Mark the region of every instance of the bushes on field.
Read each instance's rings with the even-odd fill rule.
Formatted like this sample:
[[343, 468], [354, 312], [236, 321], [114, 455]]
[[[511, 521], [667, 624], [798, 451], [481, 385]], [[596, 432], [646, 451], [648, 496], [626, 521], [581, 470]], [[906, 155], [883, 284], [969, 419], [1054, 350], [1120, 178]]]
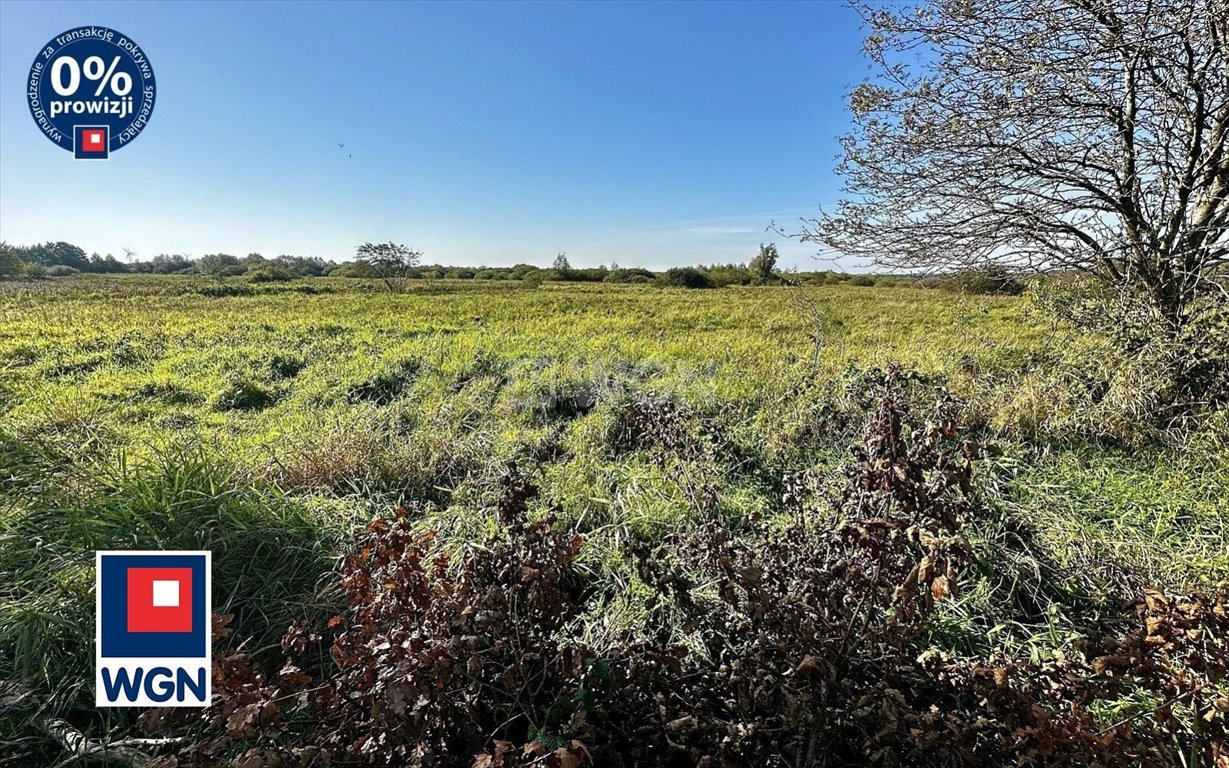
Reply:
[[1021, 295], [1024, 290], [1024, 285], [1019, 278], [1004, 267], [997, 265], [988, 265], [961, 271], [944, 279], [940, 283], [941, 288], [948, 291], [973, 295]]
[[229, 276], [236, 276], [244, 273], [247, 269], [237, 257], [227, 254], [209, 254], [200, 258], [197, 262], [197, 270], [203, 274], [219, 279]]
[[247, 273], [247, 279], [251, 282], [256, 283], [283, 282], [293, 280], [295, 275], [280, 267], [271, 265], [259, 268]]
[[639, 268], [612, 268], [604, 278], [604, 282], [617, 283], [645, 283], [653, 281], [655, 277], [654, 273], [650, 270]]
[[716, 287], [706, 272], [692, 267], [676, 267], [668, 270], [657, 278], [660, 285], [668, 287], [675, 287], [699, 289]]
[[730, 285], [749, 285], [752, 281], [751, 274], [745, 266], [736, 264], [712, 265], [706, 269], [710, 279], [716, 287], [724, 287]]

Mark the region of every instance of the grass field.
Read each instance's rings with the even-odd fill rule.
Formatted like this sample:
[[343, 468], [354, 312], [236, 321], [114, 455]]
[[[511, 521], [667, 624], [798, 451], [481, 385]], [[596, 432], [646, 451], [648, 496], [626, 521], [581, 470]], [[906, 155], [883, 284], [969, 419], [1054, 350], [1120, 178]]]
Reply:
[[[587, 632], [594, 636], [636, 626], [644, 612], [624, 553], [630, 541], [656, 542], [714, 517], [731, 525], [783, 515], [782, 477], [834, 473], [866, 424], [868, 384], [894, 363], [911, 373], [909, 396], [923, 408], [942, 385], [960, 398], [963, 428], [996, 446], [975, 475], [987, 513], [972, 532], [978, 563], [959, 598], [943, 602], [928, 639], [955, 654], [1003, 653], [1036, 657], [1062, 652], [1079, 634], [1080, 615], [1126, 583], [1211, 589], [1229, 579], [1229, 466], [1224, 415], [1162, 439], [1142, 426], [1148, 401], [1131, 396], [1131, 371], [1096, 341], [1052, 324], [1023, 297], [966, 296], [913, 288], [757, 287], [688, 291], [642, 286], [434, 282], [395, 296], [361, 281], [328, 278], [264, 286], [190, 278], [80, 278], [0, 286], [0, 679], [19, 679], [70, 702], [92, 686], [93, 550], [107, 548], [206, 548], [215, 551], [214, 608], [235, 614], [236, 635], [267, 646], [297, 617], [329, 613], [336, 596], [320, 583], [335, 554], [364, 523], [402, 505], [438, 534], [432, 546], [455, 554], [477, 545], [498, 526], [490, 498], [501, 468], [521, 455], [541, 456], [534, 514], [553, 513], [586, 533], [582, 562], [607, 597], [592, 606]], [[620, 441], [621, 416], [628, 402], [675, 403], [702, 447], [664, 460]]]

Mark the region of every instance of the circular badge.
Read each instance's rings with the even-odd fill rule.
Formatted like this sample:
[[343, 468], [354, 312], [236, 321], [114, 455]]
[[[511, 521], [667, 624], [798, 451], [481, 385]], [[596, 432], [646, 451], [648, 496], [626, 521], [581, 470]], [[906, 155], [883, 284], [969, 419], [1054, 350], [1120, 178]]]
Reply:
[[27, 82], [27, 97], [32, 117], [44, 135], [79, 159], [104, 159], [133, 140], [148, 123], [155, 103], [155, 81], [153, 69], [145, 53], [135, 41], [116, 31], [105, 27], [89, 26], [72, 29], [52, 39], [34, 59]]

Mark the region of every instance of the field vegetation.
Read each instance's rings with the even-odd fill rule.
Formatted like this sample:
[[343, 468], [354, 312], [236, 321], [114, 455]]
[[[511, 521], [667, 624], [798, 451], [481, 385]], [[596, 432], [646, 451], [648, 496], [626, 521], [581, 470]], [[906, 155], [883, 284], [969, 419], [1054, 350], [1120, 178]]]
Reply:
[[[778, 235], [874, 263], [884, 274], [782, 273], [773, 243], [745, 263], [671, 268], [576, 267], [560, 252], [549, 266], [433, 266], [408, 244], [366, 242], [345, 265], [294, 255], [95, 255], [65, 241], [0, 248], [0, 762], [62, 766], [101, 760], [160, 768], [392, 765], [485, 768], [938, 766], [1229, 767], [1229, 0], [855, 3], [870, 74], [848, 90], [850, 128], [841, 141], [842, 198]], [[214, 701], [205, 710], [94, 711], [91, 702], [93, 551], [140, 548], [213, 551]]]
[[[46, 723], [53, 714], [96, 741], [152, 736], [176, 738], [161, 765], [346, 763], [615, 765], [1044, 764], [1058, 753], [1085, 764], [1215, 765], [1229, 703], [1223, 675], [1229, 555], [1229, 421], [1222, 406], [1168, 410], [1166, 361], [1123, 354], [1115, 340], [1056, 319], [1051, 309], [1065, 281], [1032, 281], [1021, 297], [852, 284], [732, 286], [720, 290], [534, 281], [418, 280], [393, 293], [377, 280], [322, 277], [275, 281], [120, 275], [0, 283], [0, 674], [38, 706], [5, 709], [0, 736], [16, 765], [58, 760]], [[93, 550], [113, 548], [212, 549], [214, 609], [220, 618], [214, 707], [205, 718], [92, 712]]]

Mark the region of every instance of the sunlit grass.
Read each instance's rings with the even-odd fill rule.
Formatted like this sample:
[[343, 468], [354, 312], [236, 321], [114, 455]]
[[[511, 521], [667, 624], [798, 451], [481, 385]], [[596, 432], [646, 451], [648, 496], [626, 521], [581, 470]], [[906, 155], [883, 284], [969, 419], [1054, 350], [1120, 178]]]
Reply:
[[[266, 646], [297, 616], [327, 610], [329, 597], [316, 588], [336, 549], [361, 522], [403, 504], [438, 534], [434, 546], [455, 556], [499, 529], [487, 502], [505, 464], [528, 455], [542, 456], [534, 514], [556, 514], [587, 533], [584, 563], [600, 586], [587, 636], [608, 637], [642, 615], [625, 551], [631, 542], [657, 542], [713, 513], [728, 521], [771, 519], [781, 510], [782, 478], [793, 472], [832, 472], [860, 432], [873, 370], [897, 363], [916, 373], [912, 399], [924, 405], [942, 384], [964, 399], [969, 430], [999, 445], [1001, 455], [980, 469], [988, 515], [971, 530], [977, 556], [960, 595], [939, 611], [930, 639], [958, 653], [1001, 651], [1040, 659], [1060, 650], [1076, 636], [1072, 618], [1126, 575], [1145, 582], [1210, 587], [1229, 578], [1229, 472], [1222, 419], [1185, 440], [1156, 443], [1134, 434], [1130, 407], [1086, 398], [1116, 366], [1095, 340], [1052, 328], [1023, 298], [962, 296], [916, 288], [806, 287], [819, 316], [799, 311], [798, 288], [774, 287], [689, 291], [640, 286], [435, 282], [395, 296], [361, 282], [325, 278], [282, 286], [222, 285], [202, 278], [76, 278], [0, 286], [0, 678], [18, 677], [73, 699], [92, 681], [92, 550], [100, 548], [212, 548], [217, 609], [237, 614], [236, 635]], [[621, 445], [621, 412], [638, 397], [678, 405], [699, 451], [661, 454]], [[700, 513], [696, 487], [712, 487], [714, 510]]]

